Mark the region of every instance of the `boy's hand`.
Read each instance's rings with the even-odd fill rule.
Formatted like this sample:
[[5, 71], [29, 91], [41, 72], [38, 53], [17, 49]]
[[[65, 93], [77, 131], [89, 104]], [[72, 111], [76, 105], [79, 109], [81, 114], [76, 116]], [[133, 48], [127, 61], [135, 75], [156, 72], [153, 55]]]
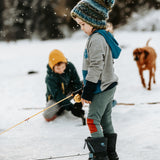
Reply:
[[84, 103], [91, 104], [91, 101], [86, 100], [82, 98], [81, 99], [82, 105], [84, 105]]

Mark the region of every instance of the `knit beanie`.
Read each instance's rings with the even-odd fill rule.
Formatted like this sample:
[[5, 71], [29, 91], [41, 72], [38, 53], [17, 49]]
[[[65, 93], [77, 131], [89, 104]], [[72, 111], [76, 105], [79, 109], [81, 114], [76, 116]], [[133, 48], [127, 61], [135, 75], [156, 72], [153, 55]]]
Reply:
[[79, 18], [83, 21], [92, 26], [96, 29], [105, 29], [106, 27], [106, 19], [110, 18], [109, 17], [109, 13], [111, 10], [114, 4], [114, 0], [82, 0], [71, 10], [71, 14], [72, 18], [78, 17]]
[[62, 52], [56, 49], [52, 51], [51, 51], [49, 55], [49, 65], [52, 70], [53, 68], [57, 63], [62, 62], [67, 63], [67, 60]]

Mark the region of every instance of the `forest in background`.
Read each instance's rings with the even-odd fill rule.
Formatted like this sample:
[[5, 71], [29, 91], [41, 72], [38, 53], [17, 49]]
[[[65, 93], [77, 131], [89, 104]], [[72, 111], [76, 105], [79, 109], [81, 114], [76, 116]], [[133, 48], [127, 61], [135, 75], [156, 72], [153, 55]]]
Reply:
[[[59, 38], [63, 38], [67, 36], [70, 36], [72, 32], [77, 30], [79, 28], [69, 14], [71, 10], [79, 0], [11, 0], [13, 1], [7, 0], [0, 0], [0, 41], [15, 41], [21, 39], [29, 39], [36, 38], [41, 40], [45, 40]], [[115, 28], [127, 23], [127, 19], [131, 16], [133, 12], [135, 12], [152, 9], [153, 8], [160, 9], [160, 0], [117, 0], [111, 13], [110, 14], [109, 22], [112, 22]]]

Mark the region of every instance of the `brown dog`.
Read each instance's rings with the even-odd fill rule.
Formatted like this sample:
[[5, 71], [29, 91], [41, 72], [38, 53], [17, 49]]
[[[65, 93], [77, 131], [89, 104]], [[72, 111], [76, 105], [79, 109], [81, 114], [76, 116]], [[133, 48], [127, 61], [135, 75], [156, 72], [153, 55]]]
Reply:
[[143, 72], [145, 70], [149, 70], [149, 79], [148, 90], [151, 90], [151, 81], [153, 77], [153, 83], [156, 83], [155, 78], [156, 65], [156, 61], [157, 55], [154, 49], [153, 48], [148, 46], [148, 44], [150, 40], [150, 38], [147, 42], [145, 47], [141, 48], [136, 48], [133, 52], [134, 59], [137, 63], [138, 69], [139, 69], [139, 73], [141, 78], [141, 82], [142, 82], [144, 88], [146, 88], [145, 79], [144, 81]]

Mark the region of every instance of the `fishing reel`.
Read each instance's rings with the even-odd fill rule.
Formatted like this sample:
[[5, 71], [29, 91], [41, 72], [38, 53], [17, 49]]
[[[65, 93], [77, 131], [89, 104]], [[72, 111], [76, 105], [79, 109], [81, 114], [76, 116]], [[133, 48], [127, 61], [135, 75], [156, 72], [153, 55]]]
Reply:
[[77, 103], [80, 103], [81, 101], [81, 96], [78, 94], [77, 93], [74, 97], [74, 101]]

